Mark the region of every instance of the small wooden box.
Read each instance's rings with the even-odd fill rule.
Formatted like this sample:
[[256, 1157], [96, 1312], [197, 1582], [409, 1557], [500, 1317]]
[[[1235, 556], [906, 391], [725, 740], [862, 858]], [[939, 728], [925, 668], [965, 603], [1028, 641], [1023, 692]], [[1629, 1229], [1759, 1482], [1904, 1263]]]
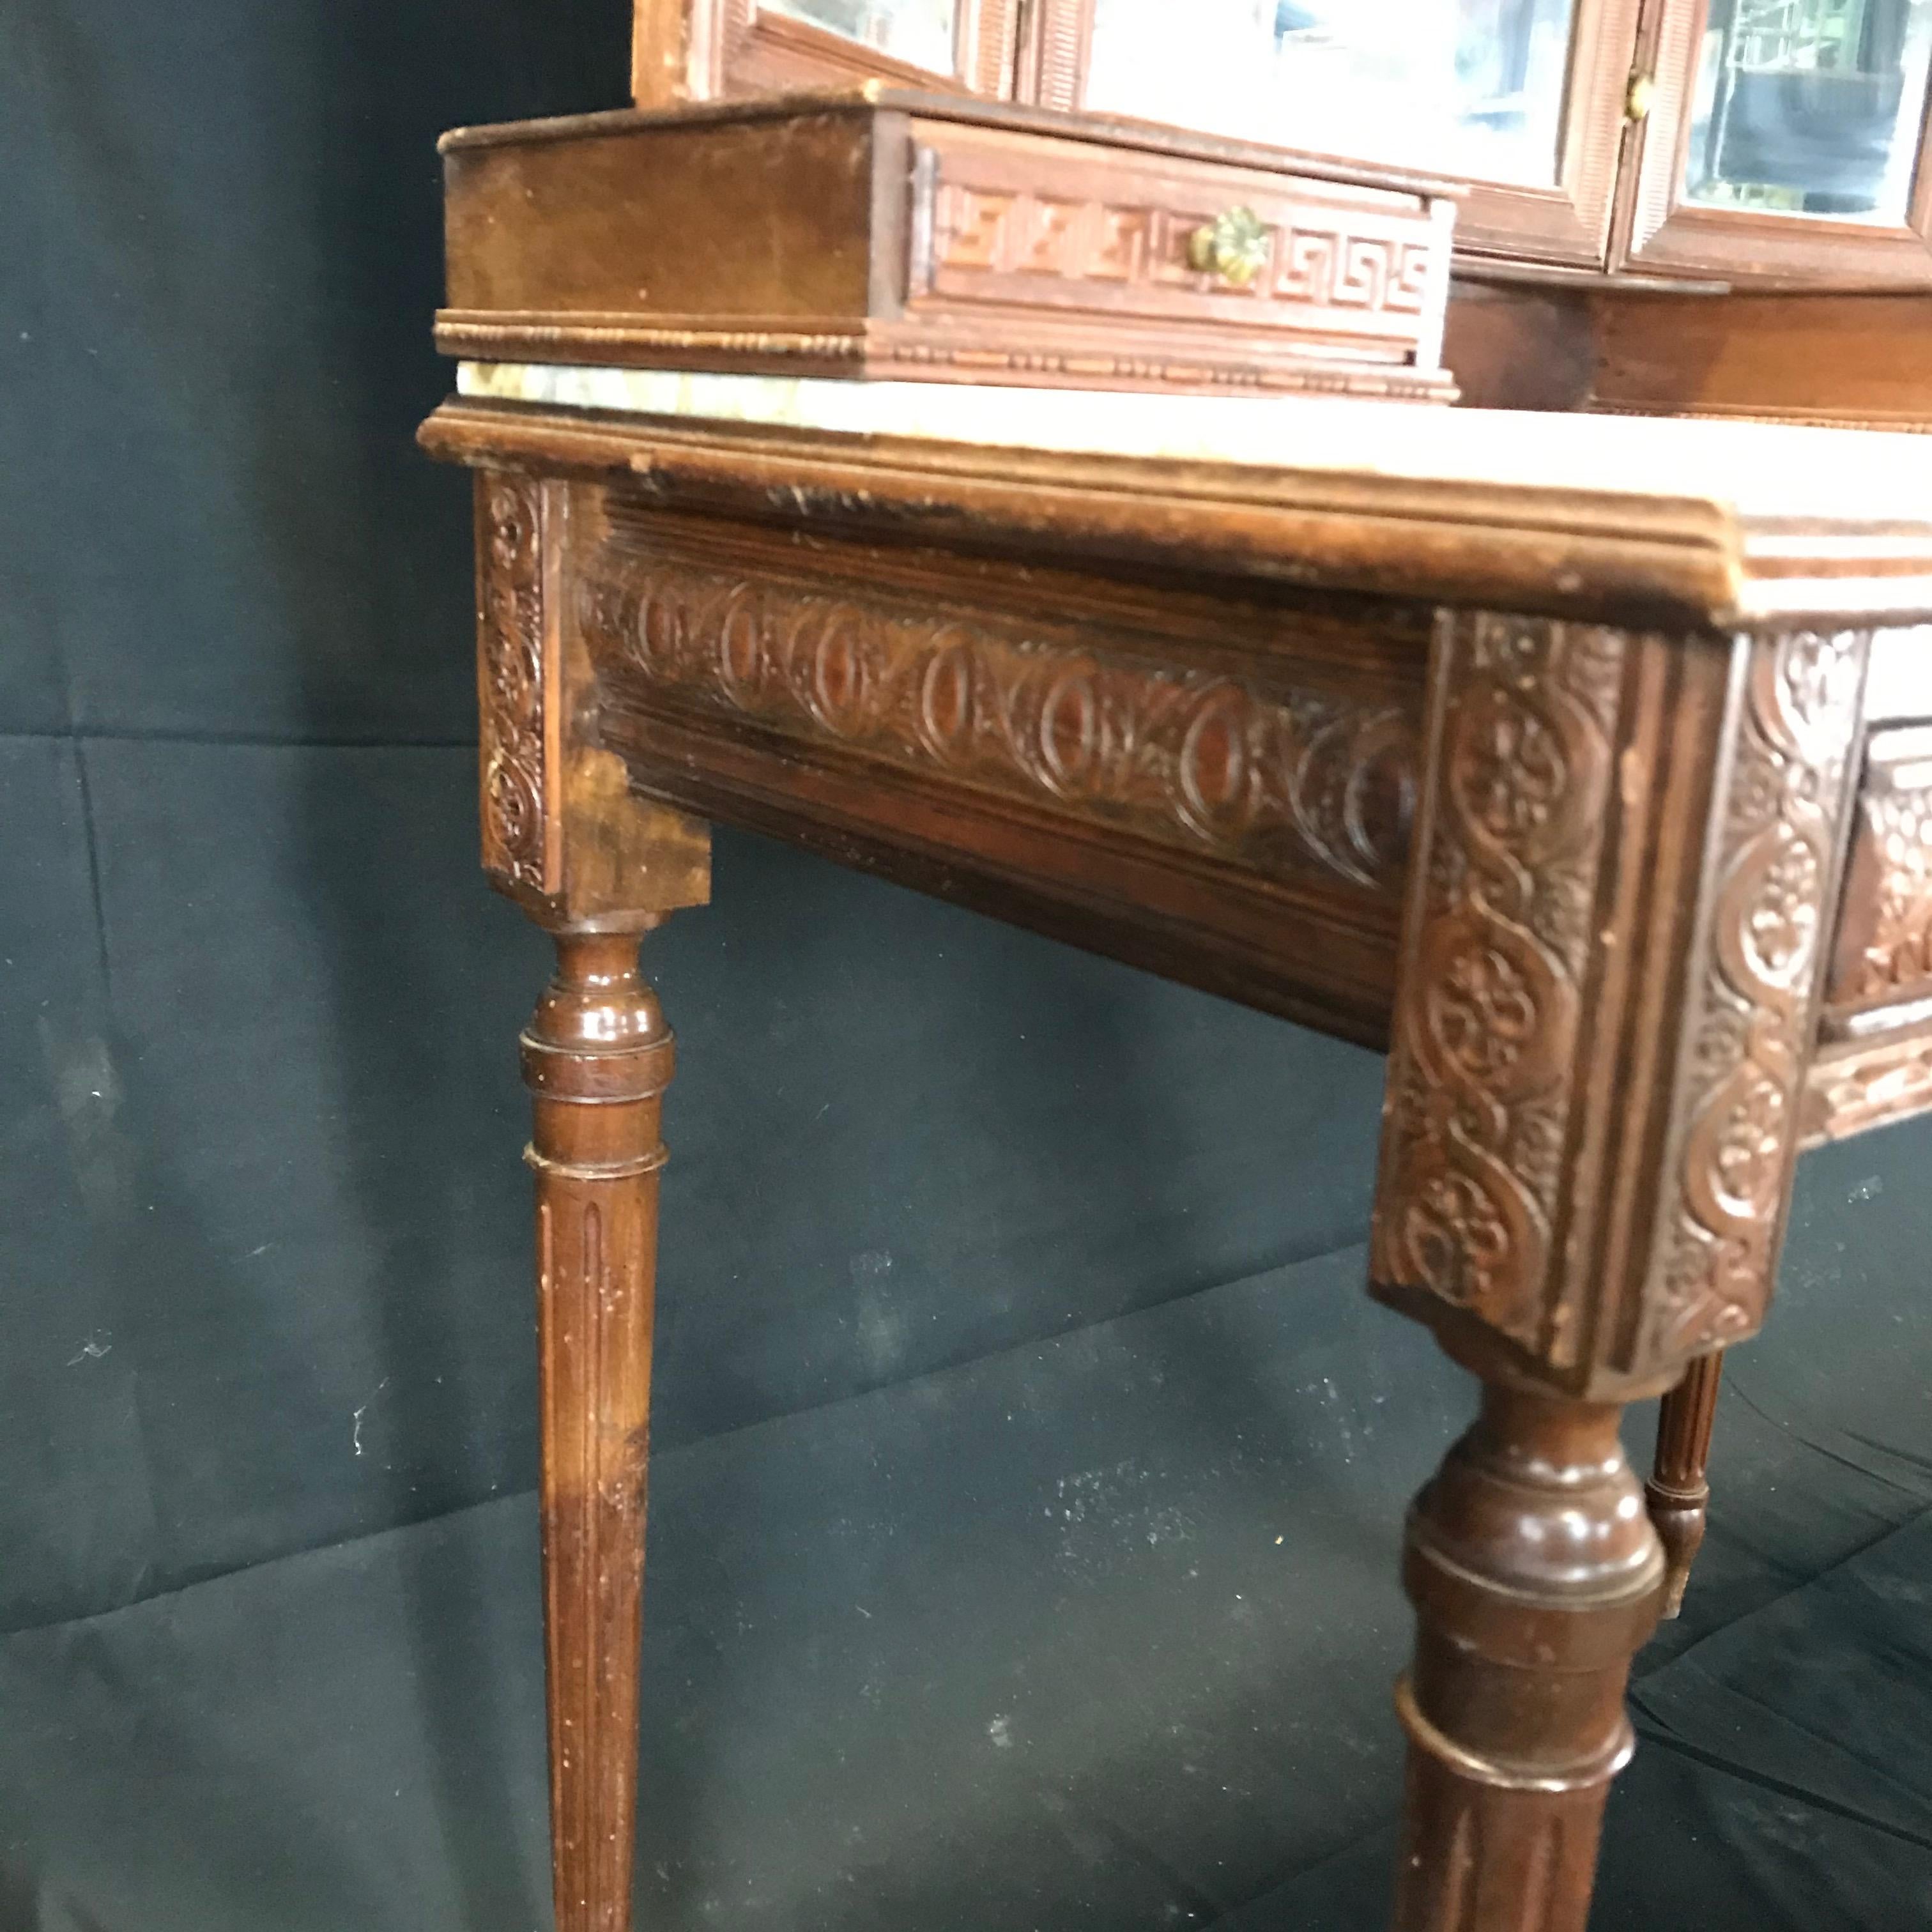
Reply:
[[857, 94], [719, 104], [659, 112], [621, 112], [456, 131], [445, 137], [448, 304], [436, 320], [438, 346], [461, 358], [887, 379], [1185, 390], [1316, 391], [1447, 402], [1456, 392], [1440, 361], [1456, 190], [1446, 184], [1358, 165], [1290, 164], [1265, 149], [1143, 125], [872, 86]]

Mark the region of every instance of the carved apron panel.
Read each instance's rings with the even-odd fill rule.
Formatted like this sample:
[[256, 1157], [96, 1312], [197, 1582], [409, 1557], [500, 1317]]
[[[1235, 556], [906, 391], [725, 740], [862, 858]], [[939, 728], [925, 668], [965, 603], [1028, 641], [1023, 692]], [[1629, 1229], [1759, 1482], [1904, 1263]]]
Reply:
[[1258, 686], [1236, 676], [1031, 635], [991, 617], [953, 617], [884, 597], [760, 576], [754, 580], [667, 557], [613, 563], [602, 556], [587, 562], [576, 604], [580, 632], [599, 664], [620, 666], [612, 689], [663, 716], [730, 720], [939, 779], [966, 784], [1278, 876], [1311, 873], [1388, 896], [1397, 891], [1406, 856], [1415, 760], [1414, 722], [1406, 708], [1310, 690]]

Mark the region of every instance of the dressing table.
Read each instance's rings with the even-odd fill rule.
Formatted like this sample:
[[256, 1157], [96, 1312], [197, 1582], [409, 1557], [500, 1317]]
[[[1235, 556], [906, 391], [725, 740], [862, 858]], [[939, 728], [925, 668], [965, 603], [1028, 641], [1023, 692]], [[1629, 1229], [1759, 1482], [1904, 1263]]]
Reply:
[[[1096, 35], [1129, 4], [724, 2], [640, 9], [635, 112], [450, 136], [450, 303], [438, 325], [458, 380], [421, 440], [475, 473], [482, 860], [492, 883], [555, 937], [559, 965], [521, 1043], [534, 1106], [553, 1846], [560, 1932], [619, 1932], [628, 1924], [659, 1116], [674, 1052], [639, 943], [709, 896], [708, 824], [739, 824], [1390, 1054], [1368, 1287], [1432, 1331], [1479, 1385], [1478, 1419], [1416, 1496], [1403, 1542], [1416, 1648], [1394, 1700], [1410, 1748], [1394, 1926], [1582, 1932], [1604, 1796], [1632, 1744], [1623, 1697], [1630, 1658], [1681, 1592], [1700, 1535], [1720, 1354], [1765, 1320], [1800, 1150], [1932, 1106], [1932, 440], [1847, 430], [1452, 408], [1457, 304], [1469, 287], [1592, 288], [1592, 301], [1693, 301], [1681, 254], [1702, 236], [1726, 273], [1790, 276], [1805, 206], [1724, 188], [1742, 147], [1708, 129], [1681, 215], [1640, 192], [1651, 139], [1616, 35], [1702, 47], [1677, 4], [1516, 10], [1594, 24], [1589, 57], [1522, 68], [1583, 92], [1556, 118], [1510, 110], [1550, 150], [1549, 183], [1447, 178], [1388, 154], [1348, 168], [1253, 140], [1046, 116], [1027, 102], [1080, 105]], [[1625, 1404], [1665, 1396], [1648, 1500], [1618, 1446]], [[1897, 235], [1856, 260], [1895, 292], [1921, 273]], [[857, 92], [736, 106], [717, 96], [857, 80]]]
[[556, 934], [560, 965], [523, 1044], [536, 1111], [554, 1838], [560, 1925], [610, 1932], [627, 1923], [658, 1112], [671, 1037], [637, 960], [640, 936], [707, 896], [706, 820], [744, 825], [1391, 1052], [1373, 1243], [1373, 1292], [1430, 1326], [1481, 1384], [1481, 1418], [1418, 1496], [1403, 1558], [1418, 1646], [1396, 1700], [1412, 1746], [1397, 1926], [1582, 1926], [1601, 1802], [1629, 1748], [1624, 1673], [1663, 1606], [1666, 1561], [1616, 1441], [1618, 1414], [1763, 1320], [1798, 1148], [1932, 1103], [1932, 898], [1923, 834], [1932, 766], [1932, 658], [1931, 443], [1822, 430], [1512, 416], [1294, 398], [1261, 403], [477, 365], [422, 432], [429, 448], [476, 470], [484, 862], [495, 884]]

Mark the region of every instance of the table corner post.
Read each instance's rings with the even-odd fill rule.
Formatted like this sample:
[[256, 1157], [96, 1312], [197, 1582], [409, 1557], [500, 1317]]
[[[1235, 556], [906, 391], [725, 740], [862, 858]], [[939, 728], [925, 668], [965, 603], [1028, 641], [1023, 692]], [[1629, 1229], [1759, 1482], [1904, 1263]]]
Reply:
[[598, 744], [599, 680], [574, 615], [578, 499], [563, 482], [482, 472], [476, 490], [482, 860], [490, 882], [552, 936], [556, 968], [520, 1039], [523, 1076], [532, 1096], [534, 1131], [525, 1156], [535, 1175], [542, 1462], [541, 1498], [554, 1882], [557, 1932], [629, 1932], [635, 1821], [644, 1547], [663, 1096], [673, 1072], [674, 1045], [656, 994], [639, 969], [640, 943], [675, 910], [706, 902], [710, 886], [708, 828], [633, 793], [623, 764]]
[[1633, 1742], [1623, 1700], [1630, 1660], [1665, 1608], [1667, 1560], [1618, 1437], [1623, 1405], [1672, 1388], [1694, 1360], [1754, 1331], [1762, 1319], [1781, 1237], [1850, 790], [1867, 640], [1860, 635], [1664, 634], [1485, 612], [1444, 613], [1432, 651], [1422, 772], [1392, 1040], [1370, 1263], [1373, 1292], [1424, 1322], [1483, 1385], [1480, 1416], [1415, 1499], [1405, 1538], [1404, 1581], [1418, 1616], [1414, 1663], [1396, 1694], [1410, 1743], [1406, 1819], [1394, 1916], [1396, 1932], [1465, 1924], [1584, 1932], [1604, 1802]]

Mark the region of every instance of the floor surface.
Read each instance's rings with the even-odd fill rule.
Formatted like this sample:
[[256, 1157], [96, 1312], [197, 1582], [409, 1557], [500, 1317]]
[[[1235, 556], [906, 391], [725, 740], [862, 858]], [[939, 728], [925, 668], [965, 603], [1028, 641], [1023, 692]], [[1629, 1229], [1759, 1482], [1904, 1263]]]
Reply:
[[[638, 1922], [656, 1932], [727, 1926], [749, 1932], [1136, 1932], [1186, 1925], [1256, 1932], [1380, 1924], [1400, 1756], [1388, 1692], [1409, 1641], [1395, 1559], [1403, 1503], [1468, 1413], [1468, 1388], [1418, 1330], [1369, 1304], [1355, 1248], [664, 1454], [652, 1473]], [[548, 1924], [536, 1514], [526, 1495], [242, 1570], [94, 1618], [16, 1633], [0, 1643], [0, 1927], [6, 1932], [534, 1932]], [[1879, 1137], [1808, 1167], [1778, 1320], [1732, 1364], [1718, 1437], [1716, 1515], [1687, 1614], [1641, 1660], [1634, 1700], [1642, 1744], [1611, 1807], [1595, 1927], [1879, 1932], [1932, 1924], [1932, 1444], [1923, 1387], [1926, 1314], [1894, 1249], [1912, 1230], [1912, 1156]], [[1848, 1198], [1870, 1203], [1869, 1242], [1842, 1240]]]

